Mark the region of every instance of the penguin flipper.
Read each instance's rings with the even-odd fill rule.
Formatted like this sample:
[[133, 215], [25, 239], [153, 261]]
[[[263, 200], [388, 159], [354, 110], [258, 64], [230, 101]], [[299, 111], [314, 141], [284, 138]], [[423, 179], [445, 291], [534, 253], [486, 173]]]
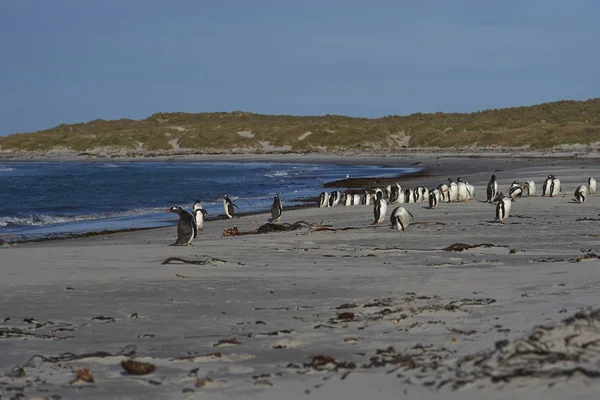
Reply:
[[236, 204], [232, 203], [231, 204], [232, 206], [239, 210], [239, 208]]

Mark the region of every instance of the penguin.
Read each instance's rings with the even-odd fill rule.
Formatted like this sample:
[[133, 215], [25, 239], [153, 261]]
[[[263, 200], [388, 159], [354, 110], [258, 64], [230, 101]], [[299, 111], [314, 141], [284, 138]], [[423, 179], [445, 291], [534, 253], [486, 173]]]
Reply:
[[371, 194], [367, 191], [365, 191], [361, 198], [361, 205], [370, 205], [371, 203]]
[[487, 202], [492, 203], [493, 199], [495, 198], [498, 191], [498, 185], [497, 183], [495, 174], [493, 174], [487, 186]]
[[329, 206], [329, 207], [333, 207], [339, 204], [339, 202], [341, 198], [342, 193], [339, 191], [334, 191], [330, 194], [328, 202]]
[[234, 215], [234, 208], [237, 208], [239, 211], [239, 207], [233, 203], [227, 195], [223, 195], [223, 202], [225, 213], [229, 219], [232, 219]]
[[542, 196], [549, 197], [551, 196], [551, 187], [553, 179], [553, 175], [551, 174], [549, 174], [545, 181], [544, 181], [542, 189]]
[[505, 196], [502, 192], [499, 192], [496, 197], [495, 201], [497, 201], [496, 210], [496, 220], [499, 220], [503, 224], [505, 224], [510, 212], [512, 202], [510, 198]]
[[574, 193], [575, 199], [580, 203], [584, 203], [586, 199], [586, 194], [588, 189], [587, 189], [585, 185], [578, 186]]
[[595, 194], [596, 192], [597, 184], [595, 178], [591, 177], [589, 178], [588, 179], [588, 188], [589, 194]]
[[197, 199], [192, 208], [192, 213], [194, 217], [196, 224], [197, 230], [199, 231], [203, 228], [204, 220], [204, 219], [208, 213], [207, 211], [203, 209], [200, 201], [198, 200]]
[[427, 202], [429, 197], [429, 191], [427, 188], [422, 186], [418, 186], [415, 190], [416, 198], [415, 202], [421, 202], [419, 203]]
[[361, 199], [359, 194], [354, 194], [353, 197], [353, 205], [361, 205]]
[[467, 187], [464, 181], [463, 181], [461, 177], [457, 178], [457, 193], [458, 191], [457, 197], [459, 202], [466, 202], [468, 198], [468, 192]]
[[429, 206], [431, 209], [436, 208], [440, 199], [440, 193], [438, 189], [434, 189], [429, 192]]
[[398, 183], [394, 183], [396, 184], [391, 185], [390, 193], [389, 204], [395, 204], [400, 201], [401, 193], [401, 187]]
[[180, 245], [184, 246], [191, 245], [192, 240], [197, 237], [197, 228], [195, 220], [193, 216], [188, 212], [184, 210], [178, 206], [174, 206], [166, 210], [166, 212], [174, 212], [179, 215], [179, 219], [177, 227], [177, 241], [172, 245]]
[[282, 214], [282, 203], [280, 199], [279, 194], [276, 194], [274, 197], [273, 203], [271, 207], [271, 210], [272, 222], [278, 222]]
[[408, 188], [404, 190], [405, 203], [414, 203], [414, 190], [409, 188]]
[[523, 188], [519, 185], [517, 181], [514, 181], [508, 192], [509, 197], [514, 201], [517, 197], [521, 197], [523, 192]]
[[377, 197], [378, 192], [382, 192], [382, 196], [383, 194], [383, 193], [382, 189], [378, 188], [375, 188], [374, 191], [374, 195], [375, 193], [374, 199], [378, 198]]
[[535, 196], [536, 192], [536, 186], [534, 181], [528, 181], [523, 184], [524, 189], [523, 194], [528, 197]]
[[193, 210], [192, 214], [194, 218], [197, 230], [198, 231], [200, 231], [203, 227], [204, 223], [204, 219], [207, 213], [206, 210], [202, 209], [195, 209], [197, 210]]
[[450, 178], [448, 178], [448, 184], [449, 190], [448, 188], [449, 194], [449, 202], [456, 202], [458, 199], [458, 187], [456, 183]]
[[391, 204], [390, 198], [391, 200], [391, 185], [387, 185], [385, 188], [385, 192], [389, 203], [390, 202]]
[[449, 187], [447, 184], [443, 183], [443, 184], [438, 185], [437, 189], [439, 190], [440, 194], [440, 202], [449, 202]]
[[392, 191], [394, 194], [395, 192], [396, 203], [404, 203], [404, 198], [402, 188], [400, 184], [397, 183], [393, 186]]
[[471, 200], [475, 198], [475, 186], [467, 182], [465, 182], [467, 189], [468, 194], [467, 199], [467, 200]]
[[322, 192], [319, 197], [319, 208], [323, 208], [328, 207], [329, 195], [327, 192]]
[[407, 226], [410, 224], [410, 219], [414, 217], [410, 212], [403, 207], [396, 207], [393, 211], [391, 215], [390, 220], [392, 228], [396, 228], [399, 231], [405, 231]]
[[383, 198], [383, 194], [381, 191], [377, 192], [377, 197], [374, 203], [374, 220], [373, 224], [381, 224], [385, 218], [385, 216], [387, 209], [387, 204], [386, 202]]
[[353, 202], [353, 195], [349, 193], [346, 193], [345, 196], [345, 200], [344, 205], [347, 206], [351, 206]]
[[561, 183], [559, 179], [553, 176], [552, 181], [550, 187], [550, 197], [554, 197], [558, 195], [561, 191]]

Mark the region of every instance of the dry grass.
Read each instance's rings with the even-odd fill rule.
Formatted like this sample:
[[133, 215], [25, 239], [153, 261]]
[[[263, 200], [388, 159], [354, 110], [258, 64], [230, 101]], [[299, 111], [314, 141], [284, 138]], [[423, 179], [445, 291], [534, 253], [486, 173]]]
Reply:
[[[241, 112], [223, 113], [159, 113], [140, 121], [125, 119], [110, 121], [99, 120], [71, 125], [60, 125], [54, 128], [27, 134], [17, 134], [0, 138], [1, 150], [47, 151], [56, 148], [66, 148], [79, 152], [102, 148], [124, 149], [129, 151], [144, 150], [172, 150], [170, 140], [178, 138], [180, 148], [198, 151], [226, 150], [243, 148], [252, 151], [262, 151], [261, 140], [275, 146], [290, 146], [293, 151], [375, 150], [400, 148], [405, 135], [410, 137], [409, 147], [429, 147], [456, 148], [472, 146], [485, 147], [489, 146], [547, 148], [565, 144], [589, 144], [600, 140], [600, 98], [586, 101], [563, 101], [532, 106], [483, 111], [467, 114], [452, 113], [414, 114], [407, 116], [392, 116], [376, 119], [354, 118], [342, 116], [304, 116], [264, 115]], [[251, 131], [255, 137], [241, 137], [239, 131]], [[298, 139], [307, 132], [313, 132], [303, 140]]]

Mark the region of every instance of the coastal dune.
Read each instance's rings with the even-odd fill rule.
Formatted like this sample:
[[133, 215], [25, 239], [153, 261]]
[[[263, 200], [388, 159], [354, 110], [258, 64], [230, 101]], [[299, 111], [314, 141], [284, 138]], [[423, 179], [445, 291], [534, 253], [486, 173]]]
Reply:
[[[600, 301], [599, 195], [590, 195], [583, 205], [572, 201], [574, 188], [600, 173], [598, 163], [554, 160], [534, 163], [485, 160], [449, 161], [441, 171], [435, 158], [424, 163], [433, 173], [402, 186], [434, 186], [457, 174], [476, 186], [476, 200], [428, 209], [427, 204], [403, 204], [415, 217], [404, 233], [389, 227], [390, 205], [383, 225], [373, 225], [372, 205], [286, 211], [284, 202], [283, 223], [306, 222], [296, 231], [223, 237], [223, 232], [235, 226], [241, 232], [250, 232], [267, 222], [268, 213], [207, 222], [192, 247], [174, 247], [175, 227], [1, 247], [0, 314], [0, 390], [7, 398], [21, 392], [28, 397], [99, 398], [338, 398], [418, 396], [425, 398], [506, 398], [526, 395], [530, 398], [588, 398], [600, 388], [599, 352], [600, 317], [593, 313]], [[506, 226], [494, 220], [494, 206], [485, 202], [485, 188], [491, 173], [498, 175], [500, 190], [505, 192], [513, 180], [536, 180], [539, 196], [515, 200]], [[550, 171], [562, 180], [563, 192], [555, 198], [539, 197], [543, 180]], [[154, 365], [155, 371], [135, 376], [120, 365], [128, 358]], [[89, 369], [94, 381], [75, 380], [79, 369]], [[175, 259], [163, 264], [170, 257], [199, 262], [191, 265]], [[548, 331], [535, 326], [553, 326]]]

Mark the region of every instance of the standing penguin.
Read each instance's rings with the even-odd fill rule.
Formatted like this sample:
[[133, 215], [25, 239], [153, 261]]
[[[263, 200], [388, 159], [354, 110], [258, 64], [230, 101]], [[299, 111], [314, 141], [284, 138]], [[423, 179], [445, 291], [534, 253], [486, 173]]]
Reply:
[[588, 188], [589, 194], [595, 194], [596, 192], [597, 183], [595, 179], [596, 178], [590, 177], [588, 180]]
[[377, 192], [377, 198], [375, 199], [374, 206], [374, 220], [373, 224], [381, 224], [385, 218], [385, 216], [387, 209], [387, 204], [386, 202], [383, 198], [383, 193], [381, 192]]
[[278, 222], [282, 214], [282, 203], [280, 199], [279, 194], [276, 194], [274, 197], [273, 203], [271, 207], [272, 222]]
[[353, 197], [353, 205], [361, 205], [361, 198], [360, 194], [354, 194]]
[[405, 231], [407, 226], [410, 224], [410, 219], [414, 217], [410, 212], [403, 207], [396, 207], [393, 211], [391, 215], [390, 220], [392, 227], [397, 229], [399, 231]]
[[584, 203], [586, 199], [587, 189], [585, 185], [578, 186], [574, 193], [575, 199], [580, 203]]
[[440, 202], [444, 202], [446, 203], [450, 201], [449, 198], [449, 186], [445, 183], [438, 185], [437, 188], [439, 190], [440, 194]]
[[554, 197], [558, 195], [561, 191], [561, 183], [559, 179], [553, 176], [552, 179], [552, 181], [550, 187], [550, 197]]
[[493, 201], [497, 201], [496, 210], [496, 220], [499, 220], [503, 224], [505, 224], [510, 212], [512, 202], [510, 198], [505, 196], [502, 192], [499, 192], [496, 197], [497, 198]]
[[523, 184], [524, 190], [523, 194], [528, 197], [535, 196], [536, 192], [536, 186], [534, 181], [528, 181]]
[[324, 208], [329, 206], [328, 202], [329, 200], [329, 194], [326, 192], [322, 192], [319, 197], [319, 208]]
[[170, 212], [174, 212], [179, 215], [179, 219], [177, 227], [177, 241], [172, 245], [191, 245], [191, 241], [197, 236], [197, 229], [195, 220], [193, 216], [188, 212], [184, 210], [178, 206], [174, 206], [165, 211]]
[[550, 197], [551, 195], [551, 187], [553, 179], [554, 178], [552, 174], [549, 174], [547, 178], [545, 180], [543, 184], [542, 191], [542, 196]]
[[208, 213], [207, 212], [207, 211], [203, 209], [200, 201], [198, 200], [197, 199], [193, 206], [192, 211], [196, 224], [197, 230], [199, 231], [203, 228], [204, 220], [204, 219]]
[[493, 199], [495, 198], [498, 191], [498, 186], [495, 175], [496, 174], [492, 175], [490, 180], [487, 186], [487, 202], [492, 203]]
[[449, 190], [448, 188], [449, 196], [449, 202], [456, 202], [458, 199], [458, 187], [456, 183], [450, 178], [448, 178], [448, 184]]
[[475, 197], [475, 189], [474, 185], [473, 185], [468, 182], [464, 183], [466, 184], [468, 195], [467, 199], [470, 200], [474, 199]]
[[237, 208], [239, 211], [239, 207], [233, 203], [227, 195], [223, 195], [223, 201], [224, 209], [225, 213], [229, 219], [232, 219], [234, 215], [234, 208]]
[[433, 209], [434, 208], [436, 208], [440, 199], [440, 192], [438, 189], [434, 189], [429, 192], [429, 207]]
[[463, 202], [467, 201], [468, 197], [469, 196], [467, 187], [464, 181], [459, 177], [457, 180], [458, 200], [459, 202]]

